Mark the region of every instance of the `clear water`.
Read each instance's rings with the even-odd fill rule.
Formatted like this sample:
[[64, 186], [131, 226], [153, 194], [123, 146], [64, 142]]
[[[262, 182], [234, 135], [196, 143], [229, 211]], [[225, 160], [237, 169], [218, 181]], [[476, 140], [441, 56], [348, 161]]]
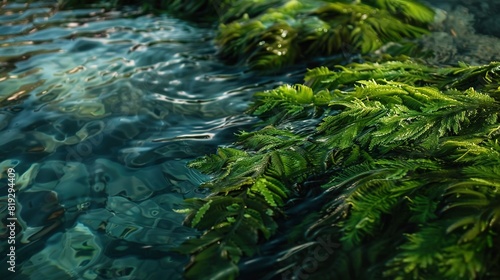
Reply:
[[[37, 1], [28, 6], [23, 2], [8, 2], [0, 9], [0, 163], [2, 196], [0, 200], [1, 217], [3, 221], [8, 217], [7, 168], [15, 167], [17, 194], [16, 273], [7, 272], [5, 257], [10, 246], [3, 237], [0, 242], [2, 279], [109, 279], [179, 279], [187, 258], [166, 251], [196, 233], [182, 225], [183, 215], [174, 212], [185, 197], [204, 196], [195, 189], [206, 178], [186, 167], [186, 161], [215, 151], [217, 146], [232, 143], [236, 131], [252, 126], [255, 120], [243, 114], [254, 92], [274, 87], [281, 83], [300, 81], [302, 74], [256, 75], [244, 69], [225, 65], [215, 58], [216, 49], [212, 43], [215, 28], [187, 22], [170, 17], [141, 14], [133, 6], [121, 11], [106, 12], [102, 9], [59, 11], [55, 10], [55, 1]], [[8, 230], [3, 223], [0, 234], [7, 238]]]

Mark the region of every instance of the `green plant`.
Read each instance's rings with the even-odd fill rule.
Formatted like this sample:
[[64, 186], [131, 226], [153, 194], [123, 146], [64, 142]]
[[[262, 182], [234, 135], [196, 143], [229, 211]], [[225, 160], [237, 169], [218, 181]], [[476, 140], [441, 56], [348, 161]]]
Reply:
[[[426, 66], [410, 61], [389, 61], [382, 63], [351, 64], [332, 71], [325, 67], [310, 70], [305, 78], [305, 85], [285, 86], [258, 94], [249, 112], [259, 116], [267, 126], [254, 132], [241, 134], [235, 148], [220, 148], [217, 155], [210, 155], [194, 162], [192, 166], [215, 176], [213, 181], [206, 184], [213, 192], [208, 198], [187, 201], [189, 212], [187, 223], [205, 232], [201, 238], [188, 241], [179, 251], [193, 254], [192, 263], [187, 269], [187, 275], [196, 278], [206, 274], [204, 258], [214, 259], [212, 279], [229, 279], [237, 276], [236, 264], [241, 257], [256, 254], [259, 244], [268, 239], [277, 231], [277, 218], [286, 217], [287, 199], [300, 195], [296, 190], [310, 185], [323, 188], [321, 211], [312, 213], [292, 231], [295, 243], [314, 244], [319, 236], [337, 241], [340, 246], [312, 271], [307, 271], [312, 279], [378, 279], [383, 276], [394, 279], [465, 279], [498, 277], [500, 255], [498, 251], [500, 166], [498, 85], [495, 78], [499, 64], [495, 62], [488, 65], [473, 67], [462, 64], [457, 67], [441, 68]], [[301, 260], [311, 257], [303, 245], [290, 245], [289, 254], [275, 265], [283, 273], [300, 274]], [[311, 120], [315, 130], [301, 128], [297, 123]], [[259, 218], [246, 224], [244, 209], [252, 209], [247, 215]]]
[[310, 172], [309, 167], [313, 164], [310, 160], [305, 148], [299, 149], [300, 144], [307, 146], [307, 141], [302, 137], [270, 126], [257, 132], [240, 134], [239, 138], [245, 151], [233, 148], [219, 148], [216, 155], [209, 155], [192, 162], [189, 167], [196, 168], [205, 173], [214, 175], [215, 179], [202, 185], [202, 187], [209, 188], [212, 194], [204, 199], [190, 199], [185, 201], [188, 213], [185, 223], [205, 232], [200, 238], [186, 242], [177, 250], [194, 255], [187, 269], [186, 278], [191, 279], [234, 279], [238, 271], [236, 264], [243, 255], [252, 256], [257, 250], [257, 244], [275, 233], [277, 226], [275, 219], [283, 214], [281, 208], [292, 191], [291, 187], [296, 180], [303, 180]]
[[275, 1], [273, 8], [271, 4], [265, 5], [259, 2], [258, 7], [251, 13], [252, 17], [242, 12], [245, 6], [240, 4], [249, 1], [241, 1], [230, 8], [230, 13], [244, 16], [221, 26], [216, 41], [220, 48], [220, 57], [232, 62], [246, 61], [252, 68], [265, 69], [274, 69], [295, 63], [300, 60], [320, 56], [328, 56], [349, 51], [366, 54], [376, 50], [386, 43], [394, 41], [400, 41], [405, 38], [415, 38], [427, 32], [426, 25], [433, 21], [434, 11], [415, 1], [399, 1], [395, 0], [373, 1], [311, 1], [303, 2], [292, 0], [290, 1]]

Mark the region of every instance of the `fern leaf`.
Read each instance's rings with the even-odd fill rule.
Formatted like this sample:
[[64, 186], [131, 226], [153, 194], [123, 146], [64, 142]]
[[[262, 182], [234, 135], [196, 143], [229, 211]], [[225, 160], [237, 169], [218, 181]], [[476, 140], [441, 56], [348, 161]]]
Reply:
[[304, 79], [304, 85], [305, 85], [317, 91], [321, 89], [322, 89], [321, 84], [332, 76], [336, 74], [328, 68], [324, 66], [320, 66], [312, 69], [308, 69]]
[[[273, 207], [277, 207], [278, 205], [273, 194], [267, 187], [267, 185], [265, 179], [259, 178], [253, 185], [250, 190], [251, 191], [264, 197], [264, 198], [269, 205]], [[278, 196], [278, 201], [280, 207], [283, 203], [279, 198]]]
[[264, 152], [291, 146], [294, 145], [298, 145], [304, 141], [305, 137], [300, 136], [288, 131], [275, 128], [271, 126], [267, 126], [258, 131], [247, 133], [249, 132], [241, 132], [238, 136], [239, 143], [245, 147], [249, 149], [255, 150], [259, 152]]
[[194, 227], [200, 222], [203, 217], [210, 207], [210, 205], [212, 201], [209, 201], [201, 207], [200, 208], [196, 213], [196, 214], [191, 222], [191, 225]]
[[[401, 252], [388, 264], [391, 266], [396, 267], [394, 271], [389, 270], [385, 275], [397, 274], [412, 275], [413, 277], [420, 278], [425, 276], [425, 273], [421, 272], [421, 270], [428, 271], [444, 260], [444, 253], [440, 249], [446, 244], [450, 244], [451, 242], [445, 239], [445, 232], [443, 228], [434, 225], [432, 226], [425, 227], [413, 234], [408, 234], [407, 237], [408, 241], [400, 247]], [[437, 272], [431, 270], [434, 274]]]
[[411, 216], [410, 221], [420, 224], [426, 223], [427, 222], [432, 221], [437, 217], [436, 212], [437, 214], [437, 201], [429, 196], [418, 195], [410, 199], [409, 197], [410, 203], [410, 209], [413, 213], [412, 218]]
[[228, 255], [227, 250], [222, 250], [216, 244], [212, 244], [196, 255], [189, 266], [188, 266], [184, 275], [188, 279], [213, 280], [218, 280], [235, 279], [238, 274], [238, 269], [234, 262], [224, 257], [224, 256]]

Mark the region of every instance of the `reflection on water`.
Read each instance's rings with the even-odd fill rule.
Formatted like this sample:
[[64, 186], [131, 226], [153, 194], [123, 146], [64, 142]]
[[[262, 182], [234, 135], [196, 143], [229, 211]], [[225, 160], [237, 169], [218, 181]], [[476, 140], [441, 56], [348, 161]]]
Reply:
[[[256, 76], [224, 65], [214, 58], [213, 28], [191, 24], [165, 16], [142, 15], [134, 6], [118, 11], [91, 9], [59, 11], [55, 8], [56, 1], [39, 1], [29, 4], [7, 1], [0, 9], [0, 150], [1, 189], [7, 189], [6, 169], [14, 166], [17, 176], [17, 196], [16, 273], [6, 275], [14, 279], [127, 279], [175, 279], [180, 277], [185, 258], [165, 251], [197, 233], [181, 225], [183, 216], [174, 212], [184, 198], [200, 195], [194, 188], [206, 178], [184, 166], [188, 160], [214, 151], [217, 145], [230, 143], [236, 131], [252, 124], [255, 120], [242, 114], [253, 92], [278, 85], [271, 76]], [[7, 217], [7, 196], [1, 196], [0, 203], [2, 221]], [[293, 76], [281, 75], [278, 79], [281, 83], [295, 81], [301, 74]], [[6, 255], [9, 244], [2, 238], [0, 245], [2, 256]], [[0, 234], [7, 238], [8, 230], [2, 222]], [[4, 258], [2, 258], [2, 276], [6, 271]]]

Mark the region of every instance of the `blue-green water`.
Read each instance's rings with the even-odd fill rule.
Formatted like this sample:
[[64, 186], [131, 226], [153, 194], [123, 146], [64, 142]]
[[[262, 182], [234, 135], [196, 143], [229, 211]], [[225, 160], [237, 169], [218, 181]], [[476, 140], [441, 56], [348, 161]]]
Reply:
[[215, 57], [216, 49], [212, 42], [215, 28], [187, 22], [170, 17], [142, 14], [134, 7], [108, 12], [102, 9], [89, 9], [62, 11], [55, 10], [55, 1], [38, 1], [30, 5], [9, 1], [0, 10], [0, 174], [2, 194], [0, 206], [3, 221], [9, 218], [7, 190], [9, 168], [13, 167], [17, 176], [16, 194], [15, 274], [7, 271], [5, 255], [10, 251], [8, 222], [2, 224], [0, 248], [2, 253], [1, 278], [24, 279], [179, 279], [187, 258], [166, 251], [196, 233], [182, 225], [183, 215], [175, 212], [184, 198], [204, 194], [195, 189], [205, 178], [185, 166], [189, 160], [215, 151], [217, 146], [232, 143], [236, 131], [249, 127], [256, 120], [243, 114], [254, 92], [274, 87], [285, 82], [300, 81], [301, 74], [272, 76], [255, 75], [240, 67], [225, 65]]

